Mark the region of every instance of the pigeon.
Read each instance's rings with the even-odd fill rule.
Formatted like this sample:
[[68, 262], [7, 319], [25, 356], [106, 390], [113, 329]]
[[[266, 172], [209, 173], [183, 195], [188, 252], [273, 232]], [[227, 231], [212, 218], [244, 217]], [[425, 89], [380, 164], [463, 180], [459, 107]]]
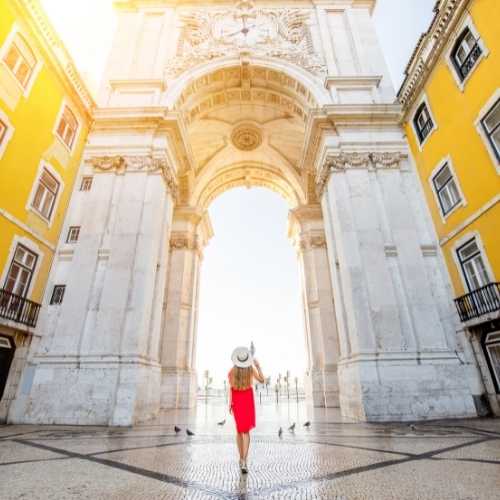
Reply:
[[217, 423], [218, 426], [224, 426], [226, 421], [225, 419]]
[[312, 422], [309, 421], [305, 422], [303, 426], [307, 428], [309, 428], [311, 424], [311, 423]]
[[294, 432], [296, 424], [295, 425], [295, 421], [288, 429], [290, 432]]
[[412, 431], [415, 431], [416, 430], [416, 426], [412, 424], [409, 425], [409, 426]]
[[179, 427], [175, 425], [174, 428], [174, 430], [176, 434], [180, 432], [181, 431], [181, 427], [180, 429]]
[[194, 436], [195, 434], [191, 431], [188, 429], [186, 429], [186, 434], [189, 436]]
[[280, 426], [278, 433], [279, 438], [281, 438], [283, 433], [283, 431], [281, 427]]

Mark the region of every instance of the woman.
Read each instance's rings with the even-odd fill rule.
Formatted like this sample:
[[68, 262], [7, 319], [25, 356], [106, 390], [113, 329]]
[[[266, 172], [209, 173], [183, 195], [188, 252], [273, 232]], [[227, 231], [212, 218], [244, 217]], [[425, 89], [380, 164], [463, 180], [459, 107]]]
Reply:
[[229, 373], [229, 384], [231, 388], [229, 402], [229, 413], [233, 414], [235, 420], [237, 432], [236, 439], [240, 457], [239, 465], [242, 473], [245, 474], [248, 472], [247, 459], [250, 441], [249, 431], [255, 427], [255, 410], [254, 397], [252, 385], [254, 379], [261, 383], [265, 381], [259, 364], [257, 360], [253, 359], [249, 349], [245, 347], [238, 347], [233, 352], [232, 357], [233, 367]]

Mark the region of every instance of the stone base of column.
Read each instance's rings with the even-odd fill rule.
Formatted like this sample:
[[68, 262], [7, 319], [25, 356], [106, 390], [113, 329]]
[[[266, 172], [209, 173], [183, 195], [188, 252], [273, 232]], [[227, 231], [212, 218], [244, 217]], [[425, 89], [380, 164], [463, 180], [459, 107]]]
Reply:
[[192, 408], [196, 405], [197, 385], [197, 377], [195, 371], [188, 370], [164, 368], [162, 369], [161, 386], [161, 409]]
[[434, 352], [417, 357], [408, 353], [379, 354], [376, 358], [372, 355], [363, 355], [353, 359], [342, 360], [339, 364], [340, 405], [343, 416], [360, 421], [378, 422], [389, 421], [408, 421], [447, 418], [464, 418], [477, 416], [473, 400], [468, 386], [465, 365], [461, 364], [453, 352]]
[[160, 404], [159, 398], [161, 369], [159, 365], [136, 356], [124, 357], [111, 356], [104, 361], [101, 357], [48, 356], [36, 358], [25, 370], [18, 393], [10, 408], [8, 422], [12, 424], [108, 425], [113, 426], [129, 426], [152, 419], [158, 415]]
[[307, 401], [311, 403], [315, 407], [325, 407], [330, 408], [335, 407], [339, 407], [339, 401], [338, 380], [337, 371], [334, 367], [318, 370], [312, 370], [305, 375], [305, 389]]

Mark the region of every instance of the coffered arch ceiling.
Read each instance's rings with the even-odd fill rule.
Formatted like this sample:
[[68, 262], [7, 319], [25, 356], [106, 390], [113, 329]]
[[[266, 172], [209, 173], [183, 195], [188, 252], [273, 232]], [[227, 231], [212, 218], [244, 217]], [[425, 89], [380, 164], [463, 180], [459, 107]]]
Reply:
[[193, 158], [193, 169], [184, 179], [185, 202], [206, 205], [221, 192], [237, 185], [258, 185], [267, 187], [282, 194], [292, 206], [306, 202], [308, 195], [308, 173], [300, 170], [300, 160], [303, 150], [306, 124], [310, 110], [317, 108], [318, 104], [313, 94], [303, 84], [284, 72], [260, 66], [242, 64], [237, 66], [221, 68], [198, 78], [186, 85], [173, 107], [183, 116], [187, 131], [187, 137]]

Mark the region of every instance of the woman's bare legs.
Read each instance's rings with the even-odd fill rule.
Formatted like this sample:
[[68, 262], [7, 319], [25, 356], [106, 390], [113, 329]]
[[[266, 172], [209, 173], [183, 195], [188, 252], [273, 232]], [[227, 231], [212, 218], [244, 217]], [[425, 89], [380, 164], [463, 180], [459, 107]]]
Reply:
[[243, 451], [242, 457], [245, 462], [247, 459], [249, 449], [250, 441], [250, 436], [249, 432], [245, 432], [247, 433], [242, 433], [242, 441], [243, 447], [242, 445]]
[[236, 435], [236, 439], [239, 453], [240, 457], [240, 460], [244, 460], [244, 451], [243, 444], [244, 446], [243, 438], [243, 434], [241, 433], [237, 433]]

